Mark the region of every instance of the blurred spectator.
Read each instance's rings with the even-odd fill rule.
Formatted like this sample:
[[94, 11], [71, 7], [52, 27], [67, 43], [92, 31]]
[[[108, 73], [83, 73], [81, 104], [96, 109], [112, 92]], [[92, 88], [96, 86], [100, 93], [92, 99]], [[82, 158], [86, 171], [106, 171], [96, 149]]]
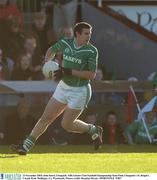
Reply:
[[41, 54], [44, 55], [45, 55], [46, 51], [49, 47], [50, 45], [55, 43], [57, 39], [56, 40], [56, 35], [54, 33], [52, 27], [50, 30], [50, 28], [48, 29], [46, 25], [47, 16], [46, 15], [44, 12], [36, 12], [34, 15], [33, 19], [33, 23], [32, 30], [35, 35], [37, 38], [39, 42], [39, 46], [41, 50]]
[[156, 92], [157, 88], [156, 90], [157, 84], [157, 72], [153, 72], [150, 74], [149, 75], [147, 78], [147, 80], [151, 82], [154, 88], [152, 91], [147, 91], [143, 93], [143, 97], [144, 101], [149, 101], [155, 94], [156, 96]]
[[150, 74], [147, 79], [149, 81], [151, 81], [155, 89], [157, 86], [157, 72], [154, 72]]
[[59, 39], [64, 37], [71, 38], [73, 37], [73, 28], [69, 26], [63, 26], [65, 27], [60, 28], [59, 33]]
[[13, 69], [14, 62], [9, 58], [5, 57], [5, 56], [2, 49], [0, 47], [0, 80], [9, 80], [11, 75], [11, 73]]
[[16, 109], [10, 114], [8, 116], [6, 119], [5, 132], [5, 136], [7, 144], [18, 143], [31, 131], [33, 126], [34, 126], [35, 122], [34, 118], [33, 117], [30, 112], [30, 104], [24, 99], [22, 99], [17, 105]]
[[[92, 94], [92, 98], [90, 102], [91, 105], [98, 104], [104, 104], [102, 103], [106, 101], [104, 101], [105, 95], [105, 93], [104, 92], [96, 93], [98, 92], [93, 92]], [[104, 79], [103, 69], [99, 67], [98, 67], [95, 78], [94, 80], [97, 81], [105, 80]]]
[[112, 92], [114, 93], [109, 93], [111, 94], [107, 93], [108, 95], [108, 102], [115, 105], [124, 105], [125, 101], [125, 98], [123, 96], [126, 94], [122, 93], [118, 93]]
[[106, 115], [106, 117], [105, 117], [103, 125], [102, 125], [104, 129], [104, 136], [103, 134], [104, 143], [111, 144], [125, 143], [124, 142], [123, 131], [121, 126], [119, 122], [118, 121], [117, 114], [115, 112], [111, 111], [109, 111]]
[[[48, 136], [47, 139], [50, 139], [49, 142], [50, 144], [50, 142], [55, 145], [65, 145], [69, 144], [70, 140], [71, 142], [72, 133], [66, 132], [61, 126], [61, 121], [63, 116], [62, 115], [58, 117], [56, 121], [55, 121], [53, 125], [52, 124], [48, 130], [48, 134], [47, 132]], [[50, 138], [51, 136], [51, 139]]]
[[7, 19], [9, 17], [16, 17], [20, 20], [19, 21], [21, 27], [23, 23], [23, 19], [22, 14], [18, 8], [17, 8], [16, 4], [12, 4], [8, 1], [10, 0], [0, 0], [0, 21], [3, 20]]
[[98, 68], [96, 73], [95, 80], [99, 81], [104, 79], [103, 70], [100, 68]]
[[[24, 45], [23, 43], [24, 52], [31, 57], [33, 57], [37, 50], [39, 50], [38, 44], [37, 43], [37, 39], [35, 35], [31, 32], [27, 32], [24, 37]], [[36, 59], [37, 63], [38, 63], [38, 62]]]
[[3, 144], [4, 137], [4, 133], [2, 132], [0, 132], [0, 144]]
[[137, 82], [138, 80], [136, 77], [132, 76], [128, 78], [128, 81], [131, 82]]
[[41, 80], [43, 79], [42, 70], [41, 72], [42, 66], [43, 58], [40, 50], [36, 36], [31, 32], [26, 34], [25, 33], [24, 48], [24, 52], [25, 52], [27, 56], [29, 56], [31, 60], [30, 59], [31, 63], [30, 62], [31, 69], [34, 73], [33, 80]]
[[29, 55], [21, 55], [20, 57], [19, 55], [19, 60], [17, 61], [19, 61], [16, 65], [12, 73], [11, 78], [13, 80], [32, 80], [33, 78], [33, 72], [30, 68], [31, 60]]
[[54, 30], [56, 33], [58, 38], [60, 31], [59, 33], [60, 28], [66, 25], [69, 26], [73, 26], [76, 20], [77, 3], [77, 0], [59, 0], [59, 1], [57, 0], [56, 3], [55, 5], [54, 3], [53, 14], [53, 24]]
[[20, 29], [20, 23], [18, 18], [14, 16], [15, 17], [9, 17], [4, 25], [3, 31], [1, 33], [0, 41], [3, 42], [2, 47], [4, 51], [5, 55], [6, 53], [7, 57], [9, 57], [15, 61], [17, 61], [16, 60], [18, 56], [21, 52], [23, 45], [24, 39], [24, 35], [22, 31]]
[[[149, 141], [143, 124], [142, 120], [136, 120], [131, 124], [130, 124], [126, 130], [126, 137], [129, 144], [149, 144]], [[150, 133], [151, 137], [156, 138], [157, 138], [157, 125], [156, 114], [152, 111], [145, 113], [146, 116], [145, 121]]]
[[96, 125], [97, 123], [97, 116], [94, 110], [90, 110], [92, 111], [88, 111], [85, 119], [85, 122]]
[[[149, 141], [148, 136], [145, 129], [142, 119], [141, 120], [142, 116], [143, 116], [144, 119], [150, 135], [152, 140], [155, 140], [157, 137], [157, 117], [156, 110], [157, 112], [157, 107], [152, 104], [150, 105], [151, 104], [146, 104], [143, 111], [143, 115], [140, 115], [137, 120], [136, 120], [128, 126], [125, 132], [125, 135], [127, 140], [129, 144], [149, 144]], [[151, 101], [147, 102], [149, 103]]]
[[72, 0], [46, 0], [48, 1], [43, 0], [39, 0], [36, 2], [40, 1], [38, 2], [42, 1], [40, 4], [40, 10], [45, 10], [47, 15], [47, 26], [52, 27], [53, 23], [54, 13], [54, 8], [56, 5], [60, 7], [62, 6], [60, 5], [63, 5], [71, 1]]
[[0, 139], [3, 139], [4, 137], [4, 133], [0, 132]]

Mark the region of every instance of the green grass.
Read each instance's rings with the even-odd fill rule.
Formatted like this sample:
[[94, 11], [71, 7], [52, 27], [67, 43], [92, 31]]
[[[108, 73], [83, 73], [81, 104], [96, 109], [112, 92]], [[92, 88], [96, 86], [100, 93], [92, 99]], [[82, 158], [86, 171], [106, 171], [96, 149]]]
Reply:
[[0, 172], [14, 172], [37, 173], [83, 173], [125, 173], [123, 172], [132, 173], [157, 173], [157, 146], [136, 146], [118, 145], [113, 146], [103, 146], [99, 151], [95, 153], [92, 146], [37, 146], [26, 156], [19, 156], [14, 154], [10, 151], [8, 146], [0, 146]]

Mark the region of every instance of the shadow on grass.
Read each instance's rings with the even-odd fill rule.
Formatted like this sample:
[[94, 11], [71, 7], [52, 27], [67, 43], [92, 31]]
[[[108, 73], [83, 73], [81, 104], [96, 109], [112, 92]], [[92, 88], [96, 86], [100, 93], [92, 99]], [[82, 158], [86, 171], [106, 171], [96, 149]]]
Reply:
[[[30, 154], [35, 154], [54, 153], [153, 153], [157, 152], [157, 145], [104, 145], [97, 151], [95, 151], [92, 145], [75, 145], [57, 146], [51, 145], [47, 146], [43, 145], [43, 146], [36, 145], [30, 152]], [[9, 146], [0, 146], [0, 158], [5, 156], [2, 154], [14, 154], [16, 153], [12, 152]], [[17, 157], [16, 155], [15, 157]]]

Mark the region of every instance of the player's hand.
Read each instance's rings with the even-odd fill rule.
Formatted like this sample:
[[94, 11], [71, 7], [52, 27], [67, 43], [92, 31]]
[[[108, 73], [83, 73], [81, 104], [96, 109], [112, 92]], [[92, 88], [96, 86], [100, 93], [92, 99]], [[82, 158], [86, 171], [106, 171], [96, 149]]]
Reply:
[[65, 76], [71, 76], [72, 74], [72, 69], [64, 68], [65, 67], [60, 67], [58, 70], [54, 71], [54, 80], [56, 81], [61, 79]]
[[60, 67], [58, 70], [54, 71], [54, 80], [57, 81], [61, 80], [63, 77], [62, 69]]
[[63, 68], [62, 66], [62, 69], [63, 75], [67, 76], [71, 76], [72, 74], [72, 69], [67, 68]]

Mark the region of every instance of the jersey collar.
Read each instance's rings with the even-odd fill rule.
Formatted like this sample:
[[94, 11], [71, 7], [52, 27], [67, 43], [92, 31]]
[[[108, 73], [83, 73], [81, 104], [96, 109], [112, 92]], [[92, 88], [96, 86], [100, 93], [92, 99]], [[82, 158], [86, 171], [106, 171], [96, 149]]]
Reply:
[[75, 49], [80, 49], [85, 46], [86, 45], [84, 45], [77, 47], [76, 46], [76, 39], [74, 37], [73, 41], [73, 45]]

